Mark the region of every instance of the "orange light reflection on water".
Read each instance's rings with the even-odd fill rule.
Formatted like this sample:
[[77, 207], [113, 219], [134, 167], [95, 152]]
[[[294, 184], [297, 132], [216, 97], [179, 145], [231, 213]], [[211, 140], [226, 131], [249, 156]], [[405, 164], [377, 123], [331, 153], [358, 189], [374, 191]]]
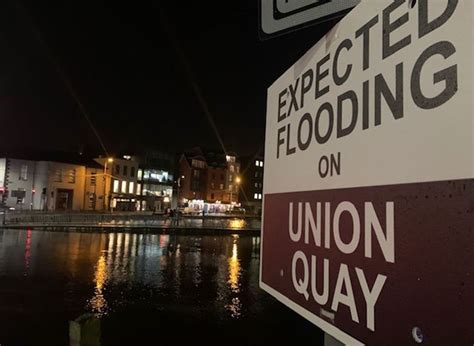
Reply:
[[[229, 259], [229, 276], [228, 283], [233, 294], [237, 294], [240, 293], [240, 288], [241, 266], [240, 261], [238, 257], [238, 237], [239, 236], [235, 235], [233, 240], [232, 255]], [[233, 297], [230, 304], [225, 307], [230, 311], [233, 318], [239, 318], [241, 315], [241, 311], [242, 305], [240, 301], [239, 297]]]
[[93, 298], [91, 299], [89, 303], [94, 313], [99, 317], [103, 316], [107, 314], [107, 302], [104, 296], [103, 292], [108, 278], [107, 265], [106, 259], [103, 253], [98, 260], [96, 267], [94, 278], [95, 286], [95, 290]]
[[230, 220], [230, 224], [229, 222], [230, 228], [237, 229], [241, 229], [245, 227], [245, 220], [241, 219], [232, 219], [234, 220]]

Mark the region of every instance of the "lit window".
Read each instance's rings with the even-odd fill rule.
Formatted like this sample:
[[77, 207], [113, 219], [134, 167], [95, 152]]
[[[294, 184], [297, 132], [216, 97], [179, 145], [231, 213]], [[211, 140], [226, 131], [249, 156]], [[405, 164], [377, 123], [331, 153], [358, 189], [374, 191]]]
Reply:
[[260, 163], [260, 167], [263, 167], [264, 164], [262, 160]]
[[137, 176], [138, 180], [141, 180], [143, 175], [143, 170], [141, 169], [138, 170], [138, 175]]
[[27, 179], [28, 166], [26, 165], [22, 165], [21, 168], [20, 173], [19, 180], [23, 180], [26, 181]]
[[69, 171], [68, 182], [68, 183], [73, 184], [75, 184], [76, 180], [76, 169], [72, 169]]
[[259, 194], [259, 198], [261, 201], [262, 197], [262, 194]]
[[62, 178], [63, 174], [61, 167], [60, 169], [59, 167], [55, 173], [55, 182], [62, 182]]
[[137, 184], [137, 195], [141, 195], [142, 189], [141, 188], [141, 184]]
[[233, 173], [235, 169], [234, 166], [235, 165], [230, 165], [229, 169], [231, 170], [229, 171]]
[[118, 193], [119, 191], [119, 182], [118, 180], [114, 180], [113, 183], [113, 191], [114, 193]]
[[258, 167], [259, 166], [259, 162], [260, 161], [256, 160], [255, 165], [256, 166]]
[[240, 171], [240, 167], [238, 164], [236, 167], [236, 172], [239, 173]]
[[258, 199], [258, 195], [256, 192], [254, 195], [254, 199], [257, 200]]
[[232, 182], [233, 181], [233, 177], [231, 173], [229, 176], [229, 182]]
[[130, 194], [134, 194], [134, 182], [130, 182], [129, 187], [129, 192]]
[[231, 183], [229, 186], [229, 191], [232, 191], [233, 187], [233, 186]]
[[126, 193], [127, 191], [127, 181], [122, 181], [121, 190], [122, 193]]
[[224, 188], [224, 184], [220, 184], [219, 188], [220, 186], [220, 190], [223, 190]]
[[192, 166], [196, 168], [205, 168], [205, 162], [200, 160], [194, 160], [193, 158], [192, 162]]

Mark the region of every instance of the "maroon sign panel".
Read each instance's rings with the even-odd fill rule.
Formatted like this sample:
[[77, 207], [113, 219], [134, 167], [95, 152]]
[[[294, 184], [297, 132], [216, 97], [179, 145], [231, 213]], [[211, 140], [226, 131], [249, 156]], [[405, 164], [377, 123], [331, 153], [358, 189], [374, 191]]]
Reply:
[[263, 257], [273, 259], [262, 264], [262, 281], [301, 307], [370, 345], [412, 345], [417, 338], [425, 344], [452, 345], [472, 345], [474, 340], [474, 180], [459, 180], [431, 183], [276, 194], [265, 195]]

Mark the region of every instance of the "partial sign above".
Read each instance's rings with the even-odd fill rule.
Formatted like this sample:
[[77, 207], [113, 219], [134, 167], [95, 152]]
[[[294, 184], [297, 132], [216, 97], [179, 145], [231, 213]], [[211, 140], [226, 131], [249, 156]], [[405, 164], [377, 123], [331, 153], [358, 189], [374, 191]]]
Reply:
[[[268, 90], [266, 130], [264, 186], [264, 205], [261, 256], [261, 287], [292, 309], [347, 345], [474, 345], [474, 273], [474, 94], [473, 90], [474, 0], [365, 0], [341, 20], [339, 24], [278, 79]], [[289, 13], [297, 8], [289, 6], [279, 8]]]
[[346, 13], [360, 2], [360, 0], [260, 0], [261, 4], [261, 30], [264, 38], [283, 33], [283, 32], [318, 23], [340, 16]]

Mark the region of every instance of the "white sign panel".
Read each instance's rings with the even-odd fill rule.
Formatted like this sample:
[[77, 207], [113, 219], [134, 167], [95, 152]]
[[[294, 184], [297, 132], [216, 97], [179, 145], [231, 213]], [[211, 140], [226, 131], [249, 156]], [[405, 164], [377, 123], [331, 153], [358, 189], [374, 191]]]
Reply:
[[262, 30], [265, 34], [270, 35], [295, 27], [307, 24], [311, 22], [320, 22], [349, 10], [358, 4], [361, 0], [261, 0], [261, 22]]
[[[364, 0], [329, 33], [278, 79], [268, 90], [265, 152], [264, 199], [260, 284], [263, 289], [334, 337], [349, 345], [406, 345], [423, 342], [442, 345], [474, 345], [474, 329], [471, 324], [474, 307], [474, 233], [472, 229], [474, 217], [474, 95], [473, 90], [474, 0]], [[290, 13], [298, 7], [283, 1], [278, 11]]]
[[[398, 0], [389, 12], [383, 8], [391, 1], [379, 0], [364, 2], [337, 26], [271, 86], [268, 93], [266, 140], [266, 160], [265, 193], [275, 193], [334, 188], [355, 187], [442, 180], [471, 178], [473, 170], [473, 155], [463, 155], [472, 148], [472, 73], [473, 69], [472, 48], [472, 28], [466, 25], [470, 20], [472, 1], [459, 1], [455, 13], [442, 12], [449, 0], [431, 1], [426, 14], [418, 12], [418, 6], [410, 10], [406, 1]], [[334, 170], [327, 174], [326, 159], [340, 162], [340, 175]], [[288, 166], [294, 170], [289, 175]]]

